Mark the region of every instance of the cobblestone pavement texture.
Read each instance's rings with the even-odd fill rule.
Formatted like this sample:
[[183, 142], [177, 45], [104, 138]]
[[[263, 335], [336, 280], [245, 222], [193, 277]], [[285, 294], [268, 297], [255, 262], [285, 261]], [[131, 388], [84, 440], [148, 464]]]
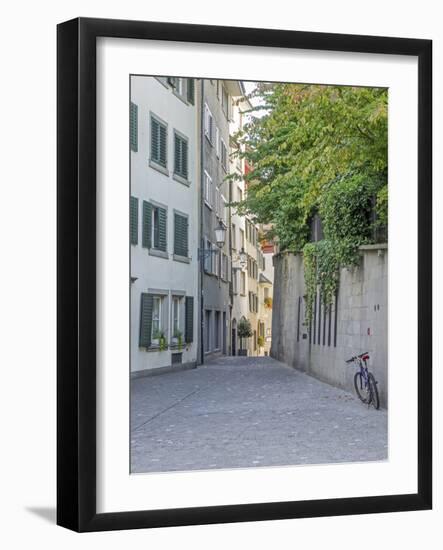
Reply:
[[131, 380], [131, 471], [135, 473], [226, 468], [369, 461], [387, 460], [387, 412], [364, 405], [353, 395], [324, 383], [268, 357], [224, 357], [212, 361], [196, 369], [135, 379]]

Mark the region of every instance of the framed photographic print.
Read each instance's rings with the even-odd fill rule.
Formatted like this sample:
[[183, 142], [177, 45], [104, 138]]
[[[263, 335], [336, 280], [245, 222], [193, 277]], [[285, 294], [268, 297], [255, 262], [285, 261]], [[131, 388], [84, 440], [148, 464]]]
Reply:
[[432, 43], [426, 40], [80, 18], [58, 25], [58, 523], [77, 532], [429, 509], [432, 503], [431, 103]]

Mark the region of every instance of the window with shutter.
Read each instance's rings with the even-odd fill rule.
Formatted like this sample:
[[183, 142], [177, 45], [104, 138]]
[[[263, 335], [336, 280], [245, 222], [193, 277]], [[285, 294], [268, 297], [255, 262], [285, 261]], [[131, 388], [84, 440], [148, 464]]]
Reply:
[[167, 161], [167, 129], [166, 125], [162, 123], [155, 117], [151, 116], [151, 161], [161, 165], [161, 166], [166, 167]]
[[186, 296], [185, 303], [185, 343], [193, 343], [194, 321], [194, 298], [191, 296]]
[[152, 321], [153, 309], [153, 295], [145, 293], [141, 293], [141, 298], [140, 321], [139, 342], [139, 346], [147, 348], [151, 346]]
[[216, 155], [218, 159], [220, 156], [220, 132], [218, 127], [216, 127], [215, 135]]
[[157, 248], [162, 251], [166, 252], [167, 244], [167, 213], [166, 209], [159, 207], [155, 209], [158, 211], [158, 244]]
[[130, 147], [132, 151], [137, 152], [138, 150], [138, 106], [131, 102], [130, 105]]
[[142, 216], [143, 214], [142, 223], [142, 246], [146, 248], [151, 248], [152, 244], [151, 240], [152, 224], [152, 206], [149, 202], [143, 201], [143, 207]]
[[188, 257], [188, 218], [177, 213], [174, 213], [174, 254], [178, 256]]
[[174, 174], [179, 176], [187, 180], [188, 176], [188, 144], [187, 140], [175, 132], [174, 135]]
[[138, 244], [138, 198], [131, 196], [130, 199], [130, 242], [135, 245]]
[[187, 81], [187, 100], [190, 104], [194, 105], [195, 101], [195, 83], [194, 79], [190, 78]]

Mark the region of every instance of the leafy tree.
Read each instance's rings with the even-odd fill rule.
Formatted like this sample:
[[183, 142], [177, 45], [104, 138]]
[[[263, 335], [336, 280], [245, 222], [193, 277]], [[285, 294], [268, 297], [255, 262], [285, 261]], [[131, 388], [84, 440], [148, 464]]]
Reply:
[[[253, 94], [259, 101], [258, 107], [252, 109], [250, 120], [236, 139], [242, 144], [242, 154], [253, 169], [246, 175], [247, 193], [243, 202], [234, 204], [240, 213], [252, 215], [258, 223], [270, 224], [272, 228], [270, 236], [276, 236], [281, 250], [305, 253], [305, 271], [311, 269], [306, 278], [312, 281], [311, 292], [320, 284], [325, 303], [330, 303], [336, 289], [338, 267], [357, 263], [359, 245], [373, 241], [374, 218], [372, 214], [375, 206], [377, 223], [387, 225], [387, 89], [373, 88], [292, 84], [272, 84], [260, 83]], [[309, 243], [309, 220], [317, 212], [322, 220], [324, 238], [322, 243]], [[265, 113], [259, 117], [258, 110]]]

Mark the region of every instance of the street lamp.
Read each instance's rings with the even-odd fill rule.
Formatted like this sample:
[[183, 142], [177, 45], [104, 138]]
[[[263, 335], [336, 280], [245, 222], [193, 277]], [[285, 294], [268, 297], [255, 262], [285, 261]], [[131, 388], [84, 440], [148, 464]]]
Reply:
[[[215, 237], [216, 243], [219, 249], [220, 249], [224, 246], [226, 238], [226, 228], [222, 221], [220, 220], [218, 225], [215, 229]], [[207, 258], [213, 254], [218, 253], [218, 250], [211, 248], [206, 249], [206, 248], [198, 249], [199, 260], [203, 262]]]
[[222, 248], [225, 242], [226, 236], [226, 229], [222, 221], [220, 219], [218, 227], [215, 230], [216, 241], [218, 248]]
[[244, 249], [244, 247], [242, 247], [238, 255], [233, 258], [234, 261], [238, 261], [239, 262], [239, 266], [233, 266], [232, 270], [237, 271], [241, 271], [246, 267], [247, 263], [247, 254]]

